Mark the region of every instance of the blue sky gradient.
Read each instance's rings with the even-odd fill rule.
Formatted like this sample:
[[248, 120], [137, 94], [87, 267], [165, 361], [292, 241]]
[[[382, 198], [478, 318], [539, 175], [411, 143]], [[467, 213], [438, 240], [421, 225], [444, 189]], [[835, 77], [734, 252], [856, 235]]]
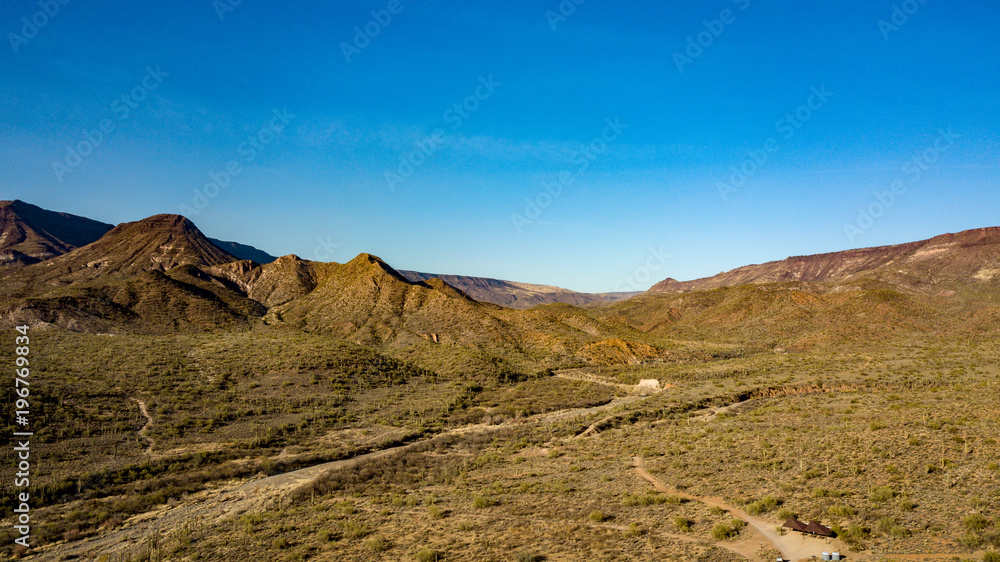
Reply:
[[397, 268], [504, 278], [587, 291], [640, 290], [665, 277], [692, 279], [742, 265], [798, 255], [909, 241], [971, 228], [1000, 225], [1000, 4], [992, 0], [854, 1], [831, 3], [749, 0], [614, 3], [590, 0], [443, 3], [431, 0], [240, 2], [203, 0], [173, 4], [19, 0], [6, 3], [0, 22], [7, 41], [0, 59], [0, 195], [117, 224], [162, 212], [185, 213], [210, 236], [252, 244], [269, 252], [342, 262], [361, 252], [375, 253]]

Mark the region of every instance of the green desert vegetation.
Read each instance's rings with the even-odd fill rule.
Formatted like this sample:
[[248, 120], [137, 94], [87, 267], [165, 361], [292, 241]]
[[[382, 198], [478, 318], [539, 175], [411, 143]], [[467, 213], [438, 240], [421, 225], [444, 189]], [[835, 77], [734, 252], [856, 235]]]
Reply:
[[[190, 528], [185, 538], [164, 534], [157, 551], [235, 557], [266, 549], [290, 560], [335, 554], [405, 559], [425, 551], [454, 560], [523, 550], [531, 556], [590, 551], [608, 556], [701, 556], [707, 548], [668, 537], [674, 532], [709, 543], [739, 539], [742, 523], [724, 510], [653, 489], [632, 471], [630, 458], [641, 456], [651, 474], [688, 494], [722, 499], [776, 525], [790, 515], [826, 522], [848, 546], [920, 553], [947, 536], [958, 553], [999, 547], [996, 429], [1000, 420], [992, 407], [997, 376], [995, 342], [916, 341], [883, 354], [753, 353], [689, 364], [641, 366], [631, 370], [675, 387], [614, 406], [610, 401], [627, 395], [619, 386], [622, 372], [611, 368], [593, 372], [595, 383], [544, 374], [523, 381], [486, 383], [434, 373], [334, 339], [263, 329], [221, 336], [99, 336], [52, 331], [38, 334], [39, 361], [49, 364], [38, 372], [40, 413], [73, 422], [51, 425], [63, 433], [38, 432], [39, 447], [59, 460], [38, 487], [48, 524], [41, 540], [82, 539], [114, 528], [136, 513], [185, 501], [185, 497], [229, 480], [278, 473], [411, 442], [409, 449], [344, 470], [331, 471], [271, 510], [216, 526]], [[147, 440], [138, 431], [146, 423], [133, 399], [144, 399], [153, 421]], [[546, 414], [577, 409], [579, 416], [545, 419]], [[476, 431], [448, 434], [448, 430], [481, 423]], [[699, 366], [706, 373], [741, 373], [719, 379], [697, 373]], [[92, 454], [57, 456], [69, 446]], [[603, 403], [610, 409], [588, 413], [586, 408]], [[131, 375], [108, 378], [110, 368]]]

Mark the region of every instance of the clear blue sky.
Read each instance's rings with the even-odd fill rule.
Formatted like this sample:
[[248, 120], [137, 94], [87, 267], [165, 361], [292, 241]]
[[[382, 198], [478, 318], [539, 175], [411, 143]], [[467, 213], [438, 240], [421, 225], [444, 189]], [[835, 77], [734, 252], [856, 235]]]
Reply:
[[[375, 253], [397, 268], [504, 278], [590, 291], [644, 288], [663, 278], [691, 279], [742, 265], [797, 255], [916, 240], [942, 233], [1000, 224], [1000, 5], [995, 0], [794, 2], [790, 1], [632, 2], [582, 1], [542, 1], [441, 2], [416, 0], [243, 2], [232, 8], [230, 0], [158, 3], [52, 0], [45, 15], [44, 2], [16, 0], [5, 3], [0, 23], [6, 39], [0, 59], [0, 196], [116, 223], [183, 209], [210, 236], [252, 244], [269, 252], [344, 262], [360, 252]], [[197, 197], [230, 167], [229, 185]], [[752, 172], [733, 191], [733, 166]], [[527, 199], [546, 206], [530, 210]]]

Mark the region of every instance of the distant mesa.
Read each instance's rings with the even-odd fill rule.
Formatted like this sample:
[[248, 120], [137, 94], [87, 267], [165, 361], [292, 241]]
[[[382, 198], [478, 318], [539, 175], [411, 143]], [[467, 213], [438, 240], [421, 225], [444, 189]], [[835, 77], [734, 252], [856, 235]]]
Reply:
[[623, 300], [642, 293], [640, 292], [598, 293], [582, 293], [554, 286], [532, 284], [481, 277], [435, 274], [403, 270], [401, 274], [412, 282], [422, 282], [436, 278], [461, 291], [477, 301], [491, 303], [511, 308], [525, 309], [544, 304], [564, 303], [578, 306]]
[[683, 293], [743, 285], [791, 282], [846, 282], [862, 278], [874, 278], [905, 286], [920, 288], [927, 285], [951, 282], [962, 284], [978, 281], [992, 281], [991, 267], [996, 269], [1000, 250], [1000, 227], [989, 227], [942, 235], [923, 241], [805, 256], [797, 256], [762, 264], [744, 266], [710, 277], [681, 282], [669, 277], [649, 288], [649, 293]]

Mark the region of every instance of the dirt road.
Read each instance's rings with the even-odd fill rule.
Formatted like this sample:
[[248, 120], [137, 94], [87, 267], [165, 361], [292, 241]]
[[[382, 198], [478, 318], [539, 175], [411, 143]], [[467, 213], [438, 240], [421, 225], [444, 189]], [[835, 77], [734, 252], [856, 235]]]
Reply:
[[[736, 507], [727, 504], [719, 498], [703, 498], [679, 491], [666, 485], [646, 471], [641, 457], [633, 457], [633, 469], [637, 475], [648, 481], [658, 490], [686, 499], [725, 510], [733, 516], [746, 521], [754, 533], [742, 541], [747, 548], [757, 547], [740, 553], [754, 560], [761, 542], [779, 551], [784, 559], [793, 561], [810, 560], [814, 555], [819, 559], [822, 552], [847, 552], [847, 546], [835, 539], [823, 539], [790, 532], [781, 536], [776, 530], [776, 524], [757, 517], [751, 516]], [[735, 543], [720, 542], [716, 545], [724, 548]]]
[[249, 481], [225, 484], [200, 492], [173, 506], [169, 505], [131, 518], [123, 526], [103, 535], [79, 541], [38, 550], [35, 555], [25, 560], [37, 560], [71, 556], [95, 559], [99, 556], [129, 552], [144, 545], [150, 537], [182, 528], [187, 523], [213, 524], [248, 513], [260, 512], [276, 504], [295, 490], [329, 471], [348, 468], [358, 464], [413, 447], [415, 443], [371, 453], [349, 459], [327, 463], [279, 475], [254, 479]]
[[155, 443], [153, 439], [148, 435], [149, 430], [153, 423], [153, 419], [147, 409], [145, 402], [141, 400], [133, 398], [133, 400], [137, 403], [141, 413], [146, 418], [146, 422], [138, 433], [149, 443], [145, 452], [148, 455], [152, 455], [153, 450]]
[[[404, 451], [424, 442], [416, 442], [378, 451], [343, 460], [326, 463], [278, 475], [237, 482], [224, 483], [216, 487], [194, 494], [182, 501], [131, 518], [122, 526], [99, 536], [36, 550], [34, 555], [25, 560], [44, 560], [69, 556], [88, 558], [103, 555], [137, 552], [150, 538], [182, 528], [185, 523], [201, 523], [210, 525], [248, 513], [260, 512], [280, 502], [294, 491], [328, 472], [347, 468], [388, 455]], [[521, 423], [552, 423], [580, 416], [586, 416], [615, 408], [643, 397], [633, 395], [615, 399], [604, 405], [587, 408], [575, 408], [533, 416]], [[496, 430], [506, 425], [485, 425], [478, 424], [449, 430], [438, 435], [443, 435]], [[152, 423], [144, 404], [136, 399], [148, 421], [143, 431]], [[150, 438], [150, 451], [153, 444]]]

